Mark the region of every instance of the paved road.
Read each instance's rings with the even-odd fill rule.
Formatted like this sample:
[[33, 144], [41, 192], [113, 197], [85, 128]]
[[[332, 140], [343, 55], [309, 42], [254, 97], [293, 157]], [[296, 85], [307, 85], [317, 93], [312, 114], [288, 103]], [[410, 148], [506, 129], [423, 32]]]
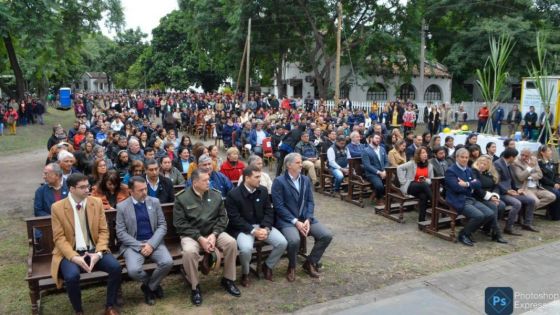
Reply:
[[295, 313], [308, 315], [317, 314], [389, 314], [393, 315], [408, 314], [422, 315], [427, 314], [484, 314], [484, 292], [487, 287], [511, 287], [514, 292], [514, 314], [547, 315], [560, 315], [560, 241], [544, 245], [472, 265], [397, 284], [377, 290], [307, 307]]

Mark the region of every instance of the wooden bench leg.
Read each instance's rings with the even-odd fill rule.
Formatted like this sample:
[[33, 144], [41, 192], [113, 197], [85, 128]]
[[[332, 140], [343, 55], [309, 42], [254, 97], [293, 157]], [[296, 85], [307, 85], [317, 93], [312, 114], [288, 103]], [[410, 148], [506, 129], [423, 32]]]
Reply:
[[260, 279], [260, 275], [262, 270], [262, 245], [257, 245], [256, 248], [256, 265], [257, 263], [256, 270], [256, 275], [257, 279]]
[[38, 315], [39, 313], [40, 293], [38, 283], [38, 281], [28, 281], [29, 289], [29, 293], [31, 301], [31, 306], [32, 314], [34, 315]]

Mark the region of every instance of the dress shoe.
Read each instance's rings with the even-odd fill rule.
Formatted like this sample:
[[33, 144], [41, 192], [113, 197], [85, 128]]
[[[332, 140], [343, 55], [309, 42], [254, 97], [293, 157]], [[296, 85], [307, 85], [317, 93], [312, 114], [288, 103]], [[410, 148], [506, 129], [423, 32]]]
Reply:
[[473, 244], [469, 238], [465, 235], [461, 234], [458, 237], [458, 241], [463, 244], [467, 246], [473, 246]]
[[522, 236], [522, 234], [514, 231], [513, 229], [504, 228], [504, 234], [515, 236]]
[[107, 315], [119, 315], [119, 313], [115, 308], [111, 307], [107, 307], [104, 314]]
[[522, 229], [525, 230], [538, 233], [539, 231], [532, 226], [530, 225], [522, 225]]
[[149, 287], [147, 285], [143, 284], [141, 285], [141, 289], [144, 295], [144, 299], [146, 304], [150, 305], [154, 305], [155, 303], [155, 297], [153, 293]]
[[320, 276], [316, 269], [315, 265], [311, 263], [307, 260], [303, 265], [303, 270], [313, 278], [319, 278]]
[[474, 244], [475, 243], [477, 242], [473, 239], [472, 234], [465, 234], [465, 235], [469, 240], [470, 242]]
[[227, 292], [233, 296], [238, 297], [242, 294], [241, 293], [234, 283], [234, 281], [224, 278], [222, 278], [221, 283], [222, 286], [226, 291]]
[[492, 235], [492, 240], [502, 244], [506, 244], [509, 242], [503, 238], [501, 234], [496, 233]]
[[249, 275], [247, 274], [242, 274], [241, 280], [240, 282], [243, 287], [249, 287], [250, 285]]
[[200, 287], [198, 284], [195, 290], [191, 290], [191, 301], [195, 306], [199, 306], [201, 305], [203, 300], [201, 292]]
[[156, 298], [161, 299], [164, 297], [164, 292], [161, 286], [162, 285], [158, 285], [158, 286], [155, 291], [153, 291], [154, 294]]
[[286, 277], [289, 282], [294, 282], [295, 280], [295, 267], [288, 267], [287, 274], [287, 276]]
[[272, 270], [265, 264], [267, 263], [263, 263], [262, 268], [263, 275], [265, 279], [269, 281], [273, 281], [272, 277], [273, 275]]

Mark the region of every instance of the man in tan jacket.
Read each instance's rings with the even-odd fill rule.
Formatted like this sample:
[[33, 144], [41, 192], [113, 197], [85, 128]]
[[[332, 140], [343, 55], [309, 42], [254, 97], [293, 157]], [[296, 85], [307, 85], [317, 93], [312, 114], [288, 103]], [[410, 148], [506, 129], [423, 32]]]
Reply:
[[67, 183], [69, 190], [69, 196], [51, 205], [53, 236], [55, 246], [53, 253], [51, 267], [51, 274], [58, 288], [62, 288], [63, 280], [71, 303], [76, 314], [82, 314], [81, 292], [79, 283], [81, 273], [100, 270], [108, 273], [106, 305], [105, 314], [110, 315], [119, 314], [115, 308], [117, 293], [121, 280], [121, 267], [109, 250], [108, 244], [109, 238], [109, 232], [101, 200], [94, 197], [88, 197], [89, 188], [88, 177], [79, 173], [68, 176]]
[[[541, 187], [539, 181], [543, 175], [537, 162], [537, 158], [533, 156], [530, 149], [525, 148], [521, 150], [520, 154], [511, 165], [512, 177], [517, 187], [523, 190], [525, 195], [534, 199], [536, 205], [535, 209], [542, 208], [555, 201], [556, 197], [555, 194]], [[524, 224], [522, 226], [523, 229], [534, 232], [538, 232], [532, 225], [533, 213], [526, 212]]]

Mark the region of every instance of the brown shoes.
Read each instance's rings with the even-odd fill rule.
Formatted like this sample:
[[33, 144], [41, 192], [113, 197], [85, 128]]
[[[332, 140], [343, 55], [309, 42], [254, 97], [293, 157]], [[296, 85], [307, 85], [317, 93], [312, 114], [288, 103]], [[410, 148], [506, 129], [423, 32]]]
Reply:
[[267, 263], [263, 263], [262, 266], [262, 270], [264, 278], [269, 281], [273, 281], [272, 276], [272, 270], [265, 264]]
[[115, 308], [111, 307], [107, 307], [104, 314], [107, 315], [119, 315], [119, 313]]
[[314, 264], [311, 263], [307, 260], [303, 265], [303, 270], [313, 278], [319, 278], [320, 276]]
[[249, 275], [247, 274], [242, 274], [241, 280], [240, 282], [243, 287], [249, 287], [250, 285]]
[[291, 282], [295, 281], [295, 267], [288, 267], [287, 274], [287, 276], [286, 277], [289, 282]]

